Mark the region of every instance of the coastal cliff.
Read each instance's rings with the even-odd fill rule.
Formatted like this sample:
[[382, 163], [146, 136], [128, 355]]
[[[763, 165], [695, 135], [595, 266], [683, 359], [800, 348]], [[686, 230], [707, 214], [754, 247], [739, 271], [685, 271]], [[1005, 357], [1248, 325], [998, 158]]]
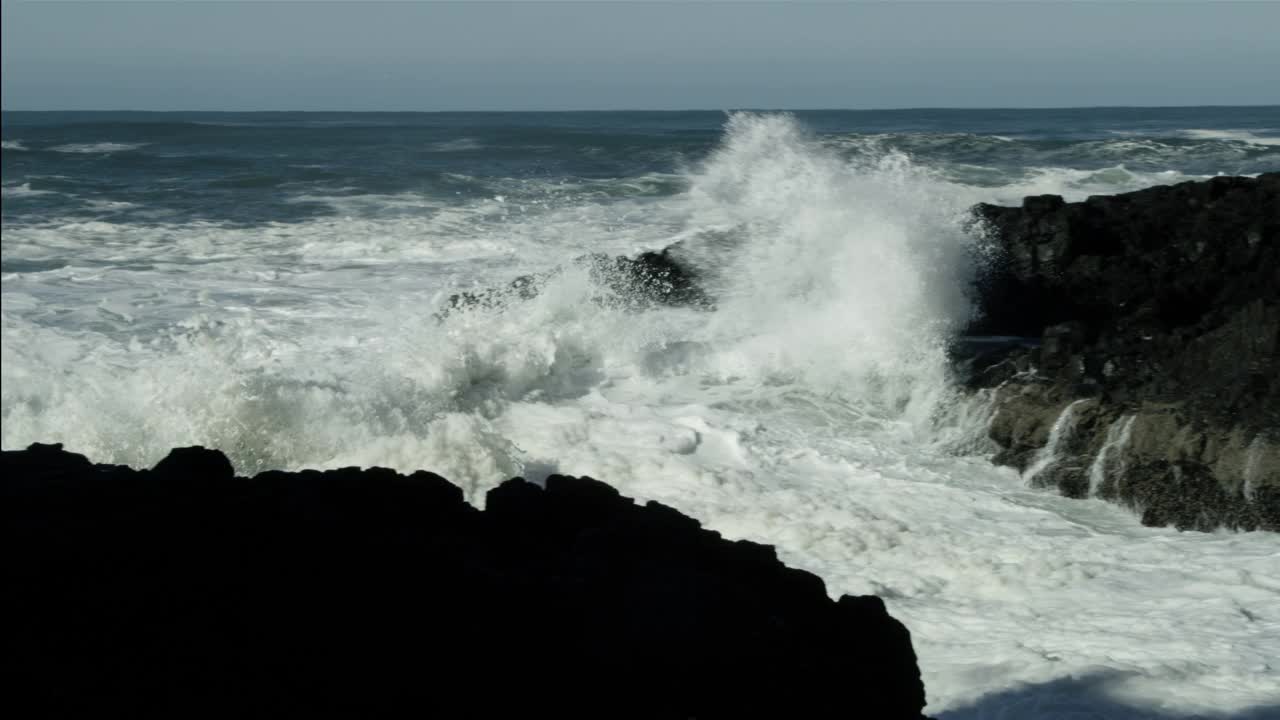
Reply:
[[1219, 527], [1280, 530], [1280, 173], [1256, 177], [1223, 177], [1068, 203], [1056, 195], [1027, 197], [1020, 207], [976, 206], [974, 230], [988, 239], [991, 262], [978, 285], [979, 316], [970, 334], [1031, 337], [1031, 342], [1013, 342], [966, 363], [962, 380], [971, 388], [994, 388], [996, 397], [990, 436], [1001, 448], [993, 460], [1019, 469], [1029, 481], [1075, 497], [1098, 496], [1134, 507], [1146, 524], [1205, 530]]
[[668, 718], [810, 717], [919, 718], [926, 700], [909, 634], [876, 597], [829, 598], [819, 577], [783, 566], [769, 546], [728, 541], [669, 507], [651, 502], [641, 507], [595, 479], [551, 476], [542, 487], [516, 478], [490, 491], [483, 512], [463, 502], [462, 490], [428, 471], [405, 476], [386, 469], [280, 472], [238, 478], [222, 453], [195, 447], [175, 450], [150, 471], [95, 464], [56, 445], [3, 452], [3, 512], [13, 548], [9, 574], [11, 682], [22, 705], [50, 716], [278, 717], [316, 713], [366, 716], [415, 712], [451, 717]]

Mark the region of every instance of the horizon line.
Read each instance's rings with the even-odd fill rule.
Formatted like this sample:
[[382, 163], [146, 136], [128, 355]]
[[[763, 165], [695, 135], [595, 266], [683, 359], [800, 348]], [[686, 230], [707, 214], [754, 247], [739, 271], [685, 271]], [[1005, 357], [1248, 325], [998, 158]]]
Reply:
[[693, 112], [895, 112], [918, 111], [1040, 111], [1063, 110], [1139, 110], [1246, 108], [1280, 108], [1280, 102], [1251, 104], [1132, 105], [1026, 106], [920, 106], [862, 108], [840, 107], [786, 107], [744, 106], [713, 108], [575, 108], [553, 109], [467, 109], [427, 110], [387, 109], [369, 110], [313, 109], [309, 110], [293, 109], [162, 109], [137, 109], [117, 108], [113, 109], [91, 108], [0, 109], [4, 113], [264, 113], [291, 114], [320, 113], [419, 114], [520, 113], [524, 114], [581, 113], [666, 113]]

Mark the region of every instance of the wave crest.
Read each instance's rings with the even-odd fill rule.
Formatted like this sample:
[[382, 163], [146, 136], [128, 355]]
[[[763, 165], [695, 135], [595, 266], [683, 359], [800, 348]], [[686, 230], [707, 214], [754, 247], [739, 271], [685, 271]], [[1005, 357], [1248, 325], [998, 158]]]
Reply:
[[149, 143], [128, 143], [106, 142], [97, 142], [95, 143], [72, 143], [54, 146], [48, 149], [54, 152], [77, 154], [109, 154], [137, 150]]

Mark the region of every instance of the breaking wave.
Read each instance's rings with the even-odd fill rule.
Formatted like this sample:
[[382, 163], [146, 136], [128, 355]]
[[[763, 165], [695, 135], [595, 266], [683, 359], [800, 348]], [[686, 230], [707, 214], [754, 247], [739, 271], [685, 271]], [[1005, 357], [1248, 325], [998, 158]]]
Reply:
[[[521, 173], [455, 167], [404, 183], [385, 182], [381, 166], [365, 186], [346, 174], [271, 191], [298, 214], [241, 223], [234, 213], [139, 219], [173, 195], [180, 161], [139, 154], [149, 186], [120, 196], [89, 174], [50, 185], [92, 199], [95, 216], [78, 215], [58, 194], [27, 202], [42, 214], [12, 223], [6, 207], [0, 371], [3, 447], [58, 441], [98, 461], [150, 466], [172, 447], [200, 443], [227, 451], [238, 471], [355, 465], [434, 470], [463, 485], [471, 501], [510, 475], [587, 474], [605, 479], [629, 496], [666, 502], [726, 535], [776, 545], [784, 562], [820, 574], [832, 593], [878, 593], [911, 630], [930, 698], [929, 714], [952, 718], [981, 716], [983, 699], [1011, 692], [1044, 717], [1084, 716], [1131, 706], [1213, 714], [1275, 705], [1274, 634], [1257, 626], [1276, 599], [1275, 542], [1263, 534], [1188, 533], [1141, 527], [1127, 510], [1095, 500], [1071, 500], [1038, 490], [976, 452], [992, 410], [983, 398], [961, 400], [949, 384], [945, 341], [968, 317], [969, 242], [961, 223], [970, 204], [1054, 191], [1074, 198], [1197, 177], [1195, 164], [1150, 167], [1106, 144], [1085, 167], [1036, 157], [999, 164], [952, 154], [952, 162], [931, 162], [927, 142], [999, 145], [1008, 153], [1055, 152], [1022, 139], [922, 138], [917, 145], [816, 134], [786, 115], [734, 114], [713, 150], [683, 162], [615, 173], [597, 155], [569, 154], [588, 169], [570, 178], [551, 172], [552, 160]], [[716, 308], [629, 311], [570, 259], [587, 252], [627, 254], [677, 243], [708, 278]], [[531, 300], [434, 316], [448, 294], [564, 266]], [[1108, 695], [1051, 696], [1064, 679], [1088, 677], [1106, 672]], [[268, 166], [346, 162], [340, 142], [332, 153], [300, 147]], [[83, 159], [47, 155], [72, 174]], [[235, 202], [199, 190], [201, 206]], [[446, 162], [421, 141], [425, 162]]]
[[[593, 391], [607, 367], [642, 377], [661, 354], [680, 347], [682, 373], [713, 383], [782, 388], [844, 402], [871, 422], [927, 422], [947, 394], [944, 339], [967, 315], [960, 219], [968, 198], [899, 154], [844, 159], [828, 154], [789, 117], [742, 115], [731, 118], [722, 147], [687, 175], [687, 191], [647, 209], [665, 221], [644, 225], [659, 236], [632, 238], [658, 246], [682, 236], [691, 256], [709, 270], [721, 301], [716, 313], [673, 311], [638, 319], [590, 305], [601, 289], [568, 272], [536, 302], [435, 324], [429, 308], [446, 286], [409, 294], [392, 273], [386, 288], [339, 282], [352, 262], [367, 267], [396, 262], [457, 262], [544, 252], [546, 267], [599, 244], [546, 248], [549, 232], [604, 234], [611, 219], [561, 207], [503, 226], [500, 203], [474, 207], [451, 223], [446, 212], [426, 221], [333, 220], [263, 232], [199, 225], [138, 227], [100, 222], [14, 230], [7, 254], [41, 260], [55, 244], [75, 240], [110, 257], [133, 256], [180, 298], [182, 281], [157, 272], [162, 266], [187, 267], [203, 276], [189, 293], [210, 295], [236, 274], [251, 282], [237, 291], [243, 305], [225, 317], [209, 316], [206, 303], [136, 298], [131, 281], [115, 286], [101, 276], [103, 304], [61, 320], [64, 328], [33, 326], [6, 311], [5, 350], [5, 446], [56, 438], [108, 461], [147, 465], [172, 445], [196, 442], [227, 448], [239, 468], [328, 466], [360, 460], [406, 468], [426, 465], [468, 474], [455, 463], [425, 455], [441, 418], [459, 412], [476, 427], [503, 413], [500, 403]], [[78, 371], [39, 387], [31, 370], [57, 361], [48, 352], [72, 353]], [[485, 479], [496, 483], [521, 465], [500, 442], [474, 444], [495, 452]], [[479, 224], [488, 235], [435, 244], [495, 212], [497, 222]], [[144, 323], [161, 329], [170, 327], [140, 346], [128, 331]], [[329, 300], [313, 296], [307, 284], [328, 276]], [[301, 260], [301, 268], [271, 267], [288, 259]], [[82, 322], [74, 333], [64, 329], [77, 316]]]
[[48, 149], [54, 152], [77, 154], [106, 154], [136, 150], [146, 145], [146, 143], [95, 142], [97, 143], [72, 143], [53, 146]]

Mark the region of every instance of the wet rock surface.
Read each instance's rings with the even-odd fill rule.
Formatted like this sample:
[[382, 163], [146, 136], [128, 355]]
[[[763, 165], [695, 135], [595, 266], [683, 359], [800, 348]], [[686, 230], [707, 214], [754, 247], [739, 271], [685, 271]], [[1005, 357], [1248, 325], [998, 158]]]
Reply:
[[[951, 348], [956, 378], [966, 389], [995, 391], [997, 412], [989, 434], [999, 447], [995, 461], [1021, 470], [1033, 484], [1056, 487], [1072, 497], [1099, 496], [1132, 506], [1148, 524], [1207, 530], [1219, 527], [1280, 530], [1280, 262], [1280, 172], [1255, 177], [1222, 177], [1070, 203], [1055, 195], [1026, 197], [1019, 208], [980, 204], [973, 209], [973, 232], [985, 238], [986, 267], [976, 286], [977, 318]], [[588, 255], [573, 263], [588, 270], [600, 303], [638, 310], [660, 305], [713, 309], [716, 276], [679, 243], [632, 258]], [[535, 296], [557, 272], [515, 279], [508, 287], [453, 295], [442, 312], [501, 305]], [[1088, 398], [1051, 451], [1061, 457], [1043, 463], [1051, 431], [1070, 403]], [[732, 254], [732, 243], [717, 248]]]
[[[605, 305], [638, 310], [661, 305], [710, 309], [715, 306], [712, 298], [699, 281], [699, 272], [692, 263], [680, 257], [681, 248], [678, 243], [660, 251], [645, 252], [633, 257], [592, 254], [576, 258], [572, 265], [586, 270], [598, 292], [594, 301]], [[559, 269], [542, 274], [520, 276], [503, 287], [457, 293], [450, 296], [439, 314], [444, 315], [464, 309], [501, 307], [513, 301], [528, 300], [538, 295], [546, 284], [563, 270]]]
[[1066, 408], [1079, 400], [1057, 440], [1056, 461], [1029, 475], [1030, 483], [1055, 486], [1070, 496], [1094, 495], [1123, 502], [1138, 511], [1146, 524], [1205, 530], [1221, 527], [1280, 530], [1280, 173], [1250, 177], [1225, 177], [1067, 203], [1055, 196], [1027, 197], [1021, 207], [976, 206], [974, 227], [991, 241], [994, 259], [977, 289], [981, 315], [970, 333], [1030, 337], [1030, 343], [1008, 343], [984, 356], [971, 356], [961, 368], [962, 381], [972, 389], [989, 388], [996, 392], [996, 415], [989, 433], [1001, 448], [995, 461], [1029, 472]]
[[919, 718], [925, 695], [908, 633], [875, 597], [828, 598], [820, 578], [781, 565], [771, 547], [726, 540], [672, 509], [655, 503], [640, 506], [591, 478], [550, 476], [544, 488], [516, 478], [489, 492], [484, 512], [464, 503], [462, 490], [428, 471], [405, 476], [386, 469], [280, 472], [237, 478], [225, 455], [201, 448], [177, 449], [150, 471], [95, 464], [56, 445], [3, 452], [3, 510], [10, 543], [8, 582], [11, 703], [50, 716], [278, 717], [319, 713], [352, 716], [418, 713], [443, 717], [676, 718], [789, 717]]

